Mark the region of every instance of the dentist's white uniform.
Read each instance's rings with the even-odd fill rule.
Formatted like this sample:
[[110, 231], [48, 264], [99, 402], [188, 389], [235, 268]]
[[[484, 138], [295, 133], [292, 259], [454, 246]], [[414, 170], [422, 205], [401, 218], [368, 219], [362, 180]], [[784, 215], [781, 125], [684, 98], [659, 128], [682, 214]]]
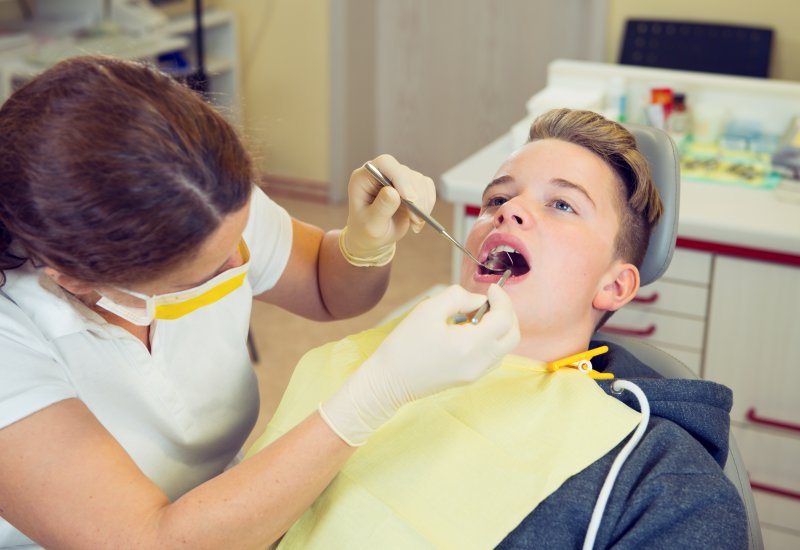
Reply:
[[[290, 215], [257, 188], [253, 192], [250, 215], [244, 238], [251, 252], [251, 265], [244, 285], [218, 301], [174, 321], [156, 321], [151, 328], [151, 352], [129, 332], [106, 321], [49, 280], [27, 262], [24, 267], [6, 272], [7, 282], [0, 290], [0, 429], [54, 403], [69, 398], [79, 398], [132, 457], [141, 470], [173, 499], [220, 473], [237, 455], [256, 421], [259, 408], [258, 385], [246, 348], [252, 297], [273, 287], [286, 267], [292, 244], [292, 229]], [[0, 517], [0, 547], [34, 544]]]

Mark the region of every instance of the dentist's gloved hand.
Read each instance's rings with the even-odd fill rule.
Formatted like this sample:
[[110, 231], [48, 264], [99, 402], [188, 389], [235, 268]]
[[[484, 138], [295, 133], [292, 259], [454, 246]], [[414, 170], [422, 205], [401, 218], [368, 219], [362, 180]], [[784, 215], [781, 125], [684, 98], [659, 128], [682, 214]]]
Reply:
[[343, 255], [351, 264], [359, 266], [377, 266], [389, 264], [394, 254], [395, 243], [407, 233], [410, 226], [417, 234], [425, 223], [401, 204], [400, 196], [410, 201], [426, 213], [430, 213], [435, 203], [435, 186], [431, 179], [401, 164], [390, 155], [381, 155], [371, 162], [394, 184], [394, 189], [380, 186], [363, 166], [352, 173], [348, 186], [349, 208], [347, 223], [339, 237], [339, 245]]
[[488, 293], [491, 308], [478, 324], [448, 324], [447, 319], [459, 311], [470, 311], [479, 307], [487, 297], [469, 292], [459, 286], [453, 286], [419, 304], [393, 331], [378, 348], [329, 400], [319, 405], [320, 414], [335, 433], [351, 446], [359, 446], [404, 404], [454, 386], [472, 382], [499, 365], [501, 358], [515, 348], [520, 338], [518, 323], [510, 298], [500, 286], [492, 284]]

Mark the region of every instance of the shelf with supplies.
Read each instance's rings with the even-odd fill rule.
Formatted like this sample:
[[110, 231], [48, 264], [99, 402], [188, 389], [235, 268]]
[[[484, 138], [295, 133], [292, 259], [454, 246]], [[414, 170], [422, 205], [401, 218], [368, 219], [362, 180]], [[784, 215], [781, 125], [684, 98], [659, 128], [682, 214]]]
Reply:
[[[48, 67], [64, 59], [74, 56], [96, 54], [150, 62], [179, 79], [183, 79], [194, 72], [197, 67], [194, 18], [191, 13], [168, 18], [163, 24], [144, 33], [135, 33], [110, 25], [108, 29], [57, 38], [38, 37], [30, 35], [0, 52], [0, 100], [4, 100], [19, 86]], [[236, 19], [232, 12], [221, 10], [208, 10], [202, 15], [205, 53], [205, 71], [208, 81], [208, 97], [232, 121], [237, 122], [240, 117], [239, 80]]]
[[[237, 23], [233, 13], [221, 10], [206, 10], [203, 15], [205, 62], [205, 71], [209, 81], [209, 99], [224, 110], [231, 120], [240, 121], [239, 66], [237, 36], [238, 36]], [[185, 51], [188, 71], [197, 66], [195, 51], [194, 19], [191, 14], [170, 18], [163, 29], [168, 35], [186, 39], [190, 45]]]
[[[643, 338], [682, 361], [701, 377], [723, 383], [733, 391], [732, 427], [750, 475], [765, 543], [768, 548], [800, 548], [800, 475], [796, 465], [800, 459], [800, 401], [796, 398], [800, 385], [800, 341], [797, 328], [800, 324], [800, 201], [788, 196], [784, 184], [794, 184], [788, 179], [775, 186], [729, 185], [681, 177], [678, 242], [670, 267], [659, 280], [640, 289], [636, 299], [609, 319], [607, 330]], [[603, 90], [612, 78], [622, 75], [630, 85], [642, 87], [651, 82], [676, 83], [697, 98], [722, 104], [761, 121], [771, 133], [776, 133], [800, 113], [800, 83], [573, 61], [555, 61], [548, 71], [548, 108], [577, 106], [557, 102], [601, 97], [586, 90]], [[482, 192], [508, 154], [524, 143], [529, 121], [524, 121], [444, 173], [440, 179], [439, 196], [454, 204], [454, 235], [463, 241], [479, 211]], [[451, 280], [457, 281], [462, 255], [453, 250]]]

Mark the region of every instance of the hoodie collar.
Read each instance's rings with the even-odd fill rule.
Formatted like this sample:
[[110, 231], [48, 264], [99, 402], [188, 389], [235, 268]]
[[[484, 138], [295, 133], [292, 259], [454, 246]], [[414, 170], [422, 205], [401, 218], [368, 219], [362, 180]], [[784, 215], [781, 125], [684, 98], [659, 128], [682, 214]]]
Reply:
[[[616, 377], [630, 380], [638, 385], [648, 398], [652, 415], [667, 419], [681, 426], [703, 445], [709, 454], [723, 467], [728, 455], [728, 448], [730, 421], [729, 414], [732, 404], [732, 393], [730, 389], [718, 383], [699, 379], [685, 379], [663, 378], [655, 371], [641, 362], [625, 349], [615, 344], [606, 342], [592, 342], [592, 348], [596, 345], [609, 345], [609, 353], [593, 359], [593, 367], [599, 370], [613, 373]], [[620, 399], [632, 408], [638, 410], [637, 399], [628, 392], [617, 394], [611, 392], [611, 381], [601, 381], [597, 383], [608, 393]]]

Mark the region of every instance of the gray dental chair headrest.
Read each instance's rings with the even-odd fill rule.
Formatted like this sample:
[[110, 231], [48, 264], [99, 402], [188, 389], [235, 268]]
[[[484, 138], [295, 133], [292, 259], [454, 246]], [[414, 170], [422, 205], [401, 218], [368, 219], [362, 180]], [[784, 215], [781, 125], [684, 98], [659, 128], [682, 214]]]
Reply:
[[653, 179], [660, 194], [663, 205], [662, 217], [651, 233], [648, 250], [640, 268], [641, 286], [655, 281], [666, 271], [672, 258], [677, 237], [679, 206], [679, 194], [680, 178], [678, 153], [675, 144], [666, 132], [652, 127], [632, 124], [624, 124], [625, 128], [632, 133], [636, 140], [637, 146], [649, 163]]

